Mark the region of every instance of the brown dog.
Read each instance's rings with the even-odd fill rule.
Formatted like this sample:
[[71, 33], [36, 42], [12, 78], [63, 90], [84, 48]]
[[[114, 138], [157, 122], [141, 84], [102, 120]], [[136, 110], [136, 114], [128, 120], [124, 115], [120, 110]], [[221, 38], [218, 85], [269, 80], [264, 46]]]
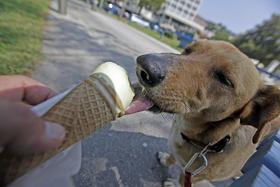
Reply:
[[[249, 58], [232, 45], [228, 43], [220, 41], [211, 41], [203, 40], [195, 43], [188, 47], [181, 55], [164, 53], [158, 54], [149, 54], [138, 57], [137, 62], [137, 75], [140, 82], [145, 88], [147, 102], [152, 102], [162, 111], [175, 113], [175, 119], [171, 131], [169, 141], [172, 154], [162, 153], [158, 154], [161, 163], [167, 166], [178, 162], [183, 168], [194, 154], [201, 151], [206, 145], [210, 144], [215, 146], [208, 147], [208, 152], [206, 156], [209, 165], [192, 179], [195, 182], [205, 179], [212, 181], [223, 180], [237, 175], [244, 164], [247, 160], [254, 152], [257, 145], [265, 134], [270, 132], [270, 123], [267, 123], [278, 116], [280, 111], [280, 92], [276, 87], [263, 85], [258, 72]], [[199, 157], [188, 170], [191, 172], [203, 164], [203, 158]], [[170, 181], [166, 181], [163, 186], [174, 186]], [[180, 183], [184, 183], [184, 175], [181, 176]]]

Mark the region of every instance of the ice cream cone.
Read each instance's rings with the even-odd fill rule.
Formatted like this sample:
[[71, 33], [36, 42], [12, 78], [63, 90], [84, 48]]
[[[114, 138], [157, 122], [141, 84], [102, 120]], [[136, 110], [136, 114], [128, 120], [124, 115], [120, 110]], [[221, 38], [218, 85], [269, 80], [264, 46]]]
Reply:
[[66, 137], [64, 142], [58, 149], [42, 154], [36, 154], [22, 157], [13, 155], [8, 152], [3, 152], [0, 156], [0, 186], [10, 183], [10, 182], [39, 165], [71, 145], [79, 141], [105, 124], [123, 115], [124, 114], [124, 110], [132, 99], [133, 95], [131, 92], [125, 96], [130, 98], [125, 101], [119, 95], [113, 80], [101, 70], [101, 72], [97, 71], [71, 91], [69, 94], [47, 112], [43, 117], [44, 120], [59, 123], [66, 129]]

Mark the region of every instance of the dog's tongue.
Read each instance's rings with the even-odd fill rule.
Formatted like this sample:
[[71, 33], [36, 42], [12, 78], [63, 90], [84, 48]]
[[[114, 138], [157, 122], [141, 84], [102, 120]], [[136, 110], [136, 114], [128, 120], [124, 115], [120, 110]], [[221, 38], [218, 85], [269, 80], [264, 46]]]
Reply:
[[143, 96], [140, 96], [134, 100], [129, 106], [126, 111], [126, 114], [131, 114], [147, 110], [151, 108], [154, 104], [153, 102]]

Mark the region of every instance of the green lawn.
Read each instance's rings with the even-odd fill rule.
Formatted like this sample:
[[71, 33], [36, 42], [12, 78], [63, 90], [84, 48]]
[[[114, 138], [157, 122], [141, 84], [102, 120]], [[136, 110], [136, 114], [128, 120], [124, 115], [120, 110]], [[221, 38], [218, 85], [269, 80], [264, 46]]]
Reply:
[[47, 14], [48, 10], [49, 0], [0, 0], [0, 74], [19, 74], [26, 73], [30, 72], [37, 61], [41, 58], [42, 54], [42, 33], [44, 25], [44, 19]]
[[175, 38], [177, 37], [171, 38], [167, 38], [169, 37], [163, 36], [161, 37], [159, 33], [154, 31], [149, 28], [144, 27], [136, 23], [132, 22], [128, 22], [128, 26], [129, 25], [139, 30], [156, 39], [174, 48], [179, 51], [182, 51], [183, 49], [179, 47], [179, 41]]

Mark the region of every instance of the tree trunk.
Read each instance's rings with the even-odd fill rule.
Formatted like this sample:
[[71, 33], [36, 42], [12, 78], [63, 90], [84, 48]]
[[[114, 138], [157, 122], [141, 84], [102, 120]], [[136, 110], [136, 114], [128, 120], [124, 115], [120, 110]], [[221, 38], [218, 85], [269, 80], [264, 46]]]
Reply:
[[102, 8], [103, 8], [104, 0], [100, 0], [99, 3], [99, 7]]
[[123, 3], [123, 5], [120, 12], [119, 16], [122, 17], [123, 17], [125, 12], [127, 1], [128, 0], [124, 0]]
[[58, 12], [61, 14], [66, 15], [67, 13], [67, 0], [59, 0], [58, 3]]
[[140, 16], [141, 14], [141, 12], [143, 8], [143, 6], [140, 6], [138, 13]]

